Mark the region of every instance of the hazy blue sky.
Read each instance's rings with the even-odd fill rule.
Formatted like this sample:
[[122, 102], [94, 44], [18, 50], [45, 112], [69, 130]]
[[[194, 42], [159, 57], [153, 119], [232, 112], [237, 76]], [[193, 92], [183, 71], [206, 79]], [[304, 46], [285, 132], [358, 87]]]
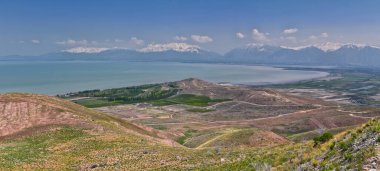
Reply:
[[380, 0], [374, 0], [133, 0], [2, 0], [0, 4], [0, 55], [21, 54], [39, 54], [58, 51], [75, 47], [100, 47], [141, 48], [152, 43], [184, 42], [190, 44], [194, 44], [206, 49], [222, 53], [236, 47], [243, 46], [248, 43], [258, 43], [291, 46], [297, 46], [327, 42], [338, 42], [342, 43], [351, 42], [380, 45]]

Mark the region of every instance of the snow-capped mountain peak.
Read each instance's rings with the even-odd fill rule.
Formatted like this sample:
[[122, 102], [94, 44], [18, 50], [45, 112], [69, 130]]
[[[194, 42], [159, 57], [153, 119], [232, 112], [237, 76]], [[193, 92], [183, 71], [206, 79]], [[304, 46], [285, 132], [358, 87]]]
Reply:
[[327, 42], [325, 43], [318, 44], [312, 45], [315, 47], [325, 52], [338, 50], [339, 49], [343, 46], [342, 45], [341, 43]]
[[299, 50], [312, 47], [311, 45], [306, 45], [304, 46], [293, 47], [283, 46], [279, 46], [284, 49]]
[[105, 51], [110, 50], [110, 48], [106, 48], [90, 47], [74, 47], [76, 48], [66, 49], [68, 50], [63, 50], [63, 52], [74, 53], [99, 53]]
[[362, 49], [360, 48], [370, 47], [364, 44], [359, 44], [351, 43], [347, 43], [349, 44], [345, 44], [341, 46], [341, 48], [354, 49]]
[[162, 52], [169, 51], [186, 52], [194, 52], [199, 53], [201, 49], [199, 46], [187, 44], [188, 43], [169, 43], [165, 44], [150, 44], [146, 47], [138, 50], [140, 52]]
[[240, 49], [252, 50], [253, 49], [256, 51], [262, 52], [267, 51], [271, 51], [279, 49], [280, 47], [272, 45], [263, 44], [249, 43], [250, 44], [246, 44], [243, 48]]
[[317, 44], [311, 45], [309, 45], [294, 47], [281, 46], [281, 48], [296, 50], [301, 50], [307, 48], [314, 47], [319, 49], [325, 52], [330, 52], [335, 51], [342, 48], [351, 49], [359, 49], [367, 47], [376, 48], [380, 49], [379, 47], [366, 45], [365, 44], [349, 43], [344, 44], [340, 43], [331, 42], [328, 42], [324, 43]]

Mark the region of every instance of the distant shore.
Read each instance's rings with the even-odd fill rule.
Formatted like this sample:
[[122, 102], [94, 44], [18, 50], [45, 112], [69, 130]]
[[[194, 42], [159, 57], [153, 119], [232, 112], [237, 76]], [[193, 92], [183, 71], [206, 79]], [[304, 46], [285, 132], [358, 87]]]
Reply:
[[0, 79], [8, 81], [0, 83], [0, 92], [23, 92], [38, 93], [52, 95], [61, 94], [89, 89], [103, 89], [119, 87], [124, 87], [167, 82], [180, 80], [192, 77], [216, 83], [226, 83], [248, 85], [257, 85], [280, 84], [292, 82], [320, 78], [328, 75], [328, 73], [319, 71], [294, 69], [294, 70], [283, 67], [255, 65], [218, 64], [196, 63], [160, 62], [133, 62], [77, 61], [55, 62], [50, 61], [40, 62], [16, 62], [0, 62]]

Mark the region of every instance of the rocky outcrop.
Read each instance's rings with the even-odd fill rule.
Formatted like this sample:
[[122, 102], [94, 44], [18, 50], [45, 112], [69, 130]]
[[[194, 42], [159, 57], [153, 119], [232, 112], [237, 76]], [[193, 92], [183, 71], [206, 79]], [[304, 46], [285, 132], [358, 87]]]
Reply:
[[363, 166], [363, 170], [366, 171], [375, 171], [380, 170], [380, 148], [379, 143], [377, 143], [375, 149], [375, 151], [376, 155], [372, 157], [371, 157], [365, 161], [365, 165]]
[[342, 139], [333, 141], [328, 144], [327, 150], [320, 155], [315, 157], [310, 161], [300, 166], [299, 170], [380, 170], [379, 144], [380, 138], [380, 120], [372, 120], [361, 127], [347, 132]]

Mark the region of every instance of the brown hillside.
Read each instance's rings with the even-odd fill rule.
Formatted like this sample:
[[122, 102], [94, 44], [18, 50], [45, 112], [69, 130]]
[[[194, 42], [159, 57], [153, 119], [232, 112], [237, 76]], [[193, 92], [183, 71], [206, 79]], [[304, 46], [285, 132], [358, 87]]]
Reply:
[[16, 133], [32, 127], [36, 127], [52, 125], [88, 125], [84, 120], [79, 118], [79, 116], [74, 114], [68, 108], [58, 104], [61, 100], [51, 97], [41, 95], [23, 94], [0, 94], [0, 137]]
[[280, 95], [276, 92], [272, 90], [257, 89], [255, 90], [250, 89], [238, 86], [224, 86], [208, 82], [199, 79], [193, 78], [189, 78], [191, 79], [187, 79], [180, 81], [178, 81], [177, 84], [180, 88], [182, 90], [181, 93], [196, 94], [208, 96], [212, 98], [229, 99], [248, 102], [263, 105], [295, 105], [299, 102], [292, 101]]
[[154, 141], [172, 145], [177, 145], [172, 141], [167, 139], [165, 134], [157, 130], [154, 130], [141, 125], [129, 123], [124, 120], [93, 110], [84, 107], [68, 101], [54, 97], [43, 95], [20, 93], [12, 93], [8, 94], [0, 94], [0, 138], [16, 134], [34, 133], [38, 130], [46, 130], [47, 128], [65, 125], [94, 130], [96, 132], [109, 130], [110, 131], [121, 133], [133, 133]]

